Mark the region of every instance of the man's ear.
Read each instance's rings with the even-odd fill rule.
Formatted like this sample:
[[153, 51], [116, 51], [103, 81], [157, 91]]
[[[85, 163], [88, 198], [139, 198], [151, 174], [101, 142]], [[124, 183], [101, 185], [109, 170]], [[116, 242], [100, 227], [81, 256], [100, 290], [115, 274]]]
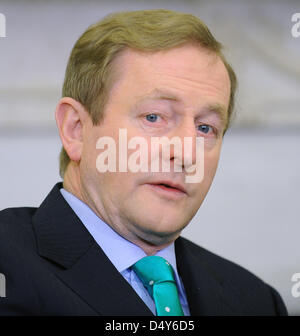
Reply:
[[56, 109], [55, 114], [56, 121], [62, 143], [68, 155], [72, 161], [79, 162], [81, 158], [82, 149], [83, 143], [83, 123], [87, 120], [88, 114], [83, 105], [77, 101], [69, 97], [63, 97], [59, 102]]

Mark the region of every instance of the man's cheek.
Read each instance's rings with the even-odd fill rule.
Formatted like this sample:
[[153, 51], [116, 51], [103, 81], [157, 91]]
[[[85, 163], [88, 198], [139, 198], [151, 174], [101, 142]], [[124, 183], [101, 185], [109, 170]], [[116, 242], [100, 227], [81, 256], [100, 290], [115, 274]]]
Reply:
[[210, 179], [214, 177], [218, 164], [220, 152], [219, 148], [218, 150], [210, 151], [211, 152], [205, 151], [204, 158], [204, 179]]

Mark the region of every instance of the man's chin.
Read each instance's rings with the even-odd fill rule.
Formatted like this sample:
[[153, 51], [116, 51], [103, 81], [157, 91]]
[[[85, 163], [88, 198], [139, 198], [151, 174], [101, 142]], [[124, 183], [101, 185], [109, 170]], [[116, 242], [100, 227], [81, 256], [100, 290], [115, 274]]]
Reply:
[[168, 245], [175, 241], [178, 237], [183, 229], [182, 225], [176, 229], [176, 227], [169, 227], [169, 224], [168, 226], [152, 227], [145, 227], [141, 228], [141, 231], [140, 238], [146, 243], [156, 246]]

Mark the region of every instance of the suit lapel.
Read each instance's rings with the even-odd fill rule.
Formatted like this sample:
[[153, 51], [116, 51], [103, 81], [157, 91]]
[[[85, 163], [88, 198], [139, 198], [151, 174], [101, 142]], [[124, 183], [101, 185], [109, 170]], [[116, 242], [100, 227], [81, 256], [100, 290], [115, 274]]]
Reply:
[[178, 271], [182, 279], [185, 289], [190, 310], [191, 316], [199, 316], [204, 315], [217, 316], [240, 315], [243, 309], [241, 300], [239, 294], [232, 288], [228, 284], [226, 280], [219, 276], [214, 267], [208, 262], [203, 249], [203, 255], [198, 252], [202, 249], [197, 246], [197, 253], [195, 249], [190, 247], [191, 243], [180, 236], [175, 242], [175, 248]]
[[70, 287], [98, 312], [103, 315], [110, 316], [108, 315], [120, 316], [124, 315], [129, 316], [134, 316], [138, 315], [143, 316], [154, 316], [148, 308], [128, 283], [116, 269], [103, 252], [95, 242], [90, 248], [85, 255], [80, 258], [77, 263], [65, 271], [58, 274], [58, 276], [66, 285]]
[[59, 182], [52, 190], [37, 211], [33, 219], [39, 254], [43, 257], [62, 267], [49, 266], [59, 279], [74, 291], [89, 305], [101, 315], [123, 315], [130, 316], [142, 315], [154, 316], [148, 308], [128, 283], [113, 265], [101, 249], [62, 196], [59, 190], [63, 185]]

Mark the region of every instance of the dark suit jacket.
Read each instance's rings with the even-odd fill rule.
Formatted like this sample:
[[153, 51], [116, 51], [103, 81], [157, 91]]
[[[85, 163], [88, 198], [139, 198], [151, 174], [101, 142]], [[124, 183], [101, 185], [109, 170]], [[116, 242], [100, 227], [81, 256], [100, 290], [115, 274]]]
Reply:
[[[0, 212], [0, 272], [6, 276], [6, 297], [0, 298], [0, 315], [111, 315], [115, 316], [126, 315], [153, 316], [151, 312], [128, 283], [115, 268], [62, 196], [59, 190], [63, 184], [57, 183], [39, 208], [10, 208]], [[208, 251], [181, 237], [175, 241], [175, 247], [178, 270], [184, 284], [190, 309], [192, 315], [287, 315], [285, 306], [278, 293], [271, 287], [243, 268]]]

